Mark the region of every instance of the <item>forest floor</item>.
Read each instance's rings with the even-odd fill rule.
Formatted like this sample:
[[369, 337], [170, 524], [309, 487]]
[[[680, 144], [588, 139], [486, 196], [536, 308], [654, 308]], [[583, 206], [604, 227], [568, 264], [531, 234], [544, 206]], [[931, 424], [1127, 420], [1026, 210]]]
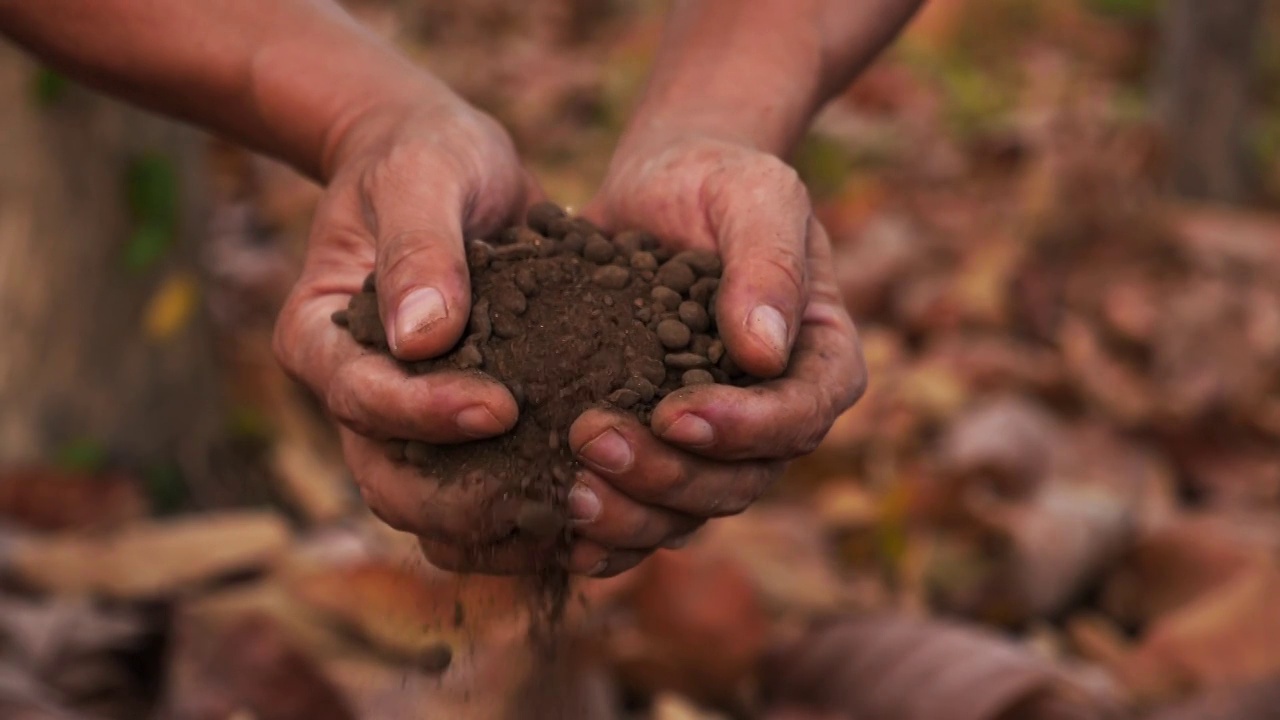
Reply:
[[[291, 273], [318, 190], [279, 165], [211, 144], [215, 214], [203, 294], [217, 323], [251, 329], [225, 342], [238, 419], [274, 485], [269, 507], [159, 515], [154, 481], [128, 472], [106, 471], [73, 451], [55, 465], [0, 472], [0, 715], [28, 720], [161, 717], [207, 719], [536, 717], [539, 708], [571, 708], [545, 717], [986, 720], [1135, 717], [1156, 720], [1263, 720], [1280, 717], [1280, 217], [1278, 213], [1280, 114], [1265, 97], [1256, 146], [1270, 162], [1264, 206], [1248, 210], [1172, 201], [1159, 190], [1163, 152], [1143, 98], [1156, 31], [1147, 3], [1116, 0], [936, 0], [893, 50], [822, 114], [795, 159], [837, 249], [837, 270], [870, 367], [870, 391], [767, 499], [742, 516], [713, 522], [683, 551], [662, 551], [630, 574], [578, 585], [555, 656], [529, 648], [524, 585], [506, 578], [456, 577], [426, 566], [411, 539], [387, 529], [361, 509], [314, 411], [269, 361], [269, 320]], [[662, 28], [657, 3], [529, 2], [367, 2], [352, 9], [509, 126], [553, 200], [578, 208], [598, 182]], [[192, 311], [172, 288], [151, 317], [161, 335]]]

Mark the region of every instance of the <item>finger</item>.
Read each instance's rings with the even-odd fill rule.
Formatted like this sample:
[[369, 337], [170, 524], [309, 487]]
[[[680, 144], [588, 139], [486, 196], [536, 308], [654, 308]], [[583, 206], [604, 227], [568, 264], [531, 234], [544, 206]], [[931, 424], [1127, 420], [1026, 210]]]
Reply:
[[653, 550], [623, 550], [609, 548], [587, 540], [576, 542], [570, 553], [568, 566], [571, 573], [600, 578], [612, 577], [633, 568], [652, 554]]
[[831, 268], [829, 244], [820, 226], [815, 226], [811, 253], [812, 299], [807, 308], [788, 371], [784, 377], [747, 388], [712, 384], [673, 392], [656, 407], [651, 422], [652, 431], [663, 439], [707, 457], [723, 460], [790, 459], [816, 449], [838, 415], [852, 405], [865, 391], [867, 375], [856, 331], [839, 298]]
[[470, 280], [463, 243], [463, 197], [447, 173], [422, 173], [422, 169], [388, 164], [365, 184], [364, 194], [377, 248], [376, 277], [380, 311], [392, 354], [406, 361], [438, 356], [454, 346], [463, 334], [470, 313]]
[[523, 500], [510, 497], [496, 481], [478, 474], [452, 478], [445, 482], [425, 476], [415, 468], [394, 463], [386, 457], [382, 445], [348, 431], [341, 432], [344, 455], [355, 476], [363, 499], [376, 516], [392, 528], [443, 543], [466, 547], [477, 547], [513, 537], [516, 533], [518, 513]]
[[604, 410], [590, 410], [579, 417], [570, 428], [569, 437], [570, 446], [585, 465], [620, 492], [636, 501], [700, 518], [730, 515], [744, 511], [781, 473], [784, 464], [776, 462], [725, 463], [704, 459], [661, 441], [633, 418]]
[[733, 189], [716, 195], [710, 210], [724, 265], [716, 306], [717, 325], [732, 358], [742, 369], [757, 377], [770, 378], [780, 375], [787, 368], [792, 345], [798, 333], [808, 296], [808, 269], [806, 263], [806, 241], [812, 212], [806, 190], [793, 169], [781, 161], [763, 162], [737, 174], [733, 178]]
[[592, 472], [582, 471], [568, 497], [569, 509], [576, 535], [604, 546], [627, 549], [652, 549], [676, 538], [688, 535], [703, 523], [702, 519], [639, 503], [623, 494]]

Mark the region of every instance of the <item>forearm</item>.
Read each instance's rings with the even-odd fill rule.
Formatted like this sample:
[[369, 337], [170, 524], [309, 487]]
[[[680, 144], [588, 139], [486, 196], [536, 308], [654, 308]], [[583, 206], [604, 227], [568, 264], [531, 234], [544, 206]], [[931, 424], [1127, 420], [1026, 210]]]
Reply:
[[740, 141], [774, 154], [785, 155], [802, 135], [814, 113], [888, 45], [924, 0], [675, 0], [649, 84], [623, 142], [641, 144], [649, 137], [681, 133], [700, 133]]
[[363, 29], [331, 0], [218, 0], [0, 0], [0, 30], [51, 64], [82, 81], [153, 109], [188, 120], [286, 161], [318, 179], [326, 179], [336, 147], [348, 127], [375, 107], [402, 102], [458, 102], [448, 90]]

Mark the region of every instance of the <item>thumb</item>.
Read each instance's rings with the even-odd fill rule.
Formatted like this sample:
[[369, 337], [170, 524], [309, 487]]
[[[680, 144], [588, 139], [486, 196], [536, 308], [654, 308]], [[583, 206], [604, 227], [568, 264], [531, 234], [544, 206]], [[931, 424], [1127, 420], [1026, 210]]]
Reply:
[[470, 279], [463, 242], [460, 203], [437, 200], [445, 194], [423, 193], [406, 199], [392, 195], [372, 198], [377, 254], [375, 266], [380, 311], [392, 355], [407, 361], [429, 358], [442, 354], [454, 346], [464, 331], [470, 314]]
[[778, 165], [737, 179], [733, 191], [720, 194], [721, 200], [713, 215], [719, 220], [715, 227], [724, 266], [716, 307], [717, 323], [731, 357], [743, 370], [758, 377], [775, 377], [786, 371], [793, 343], [798, 333], [808, 298], [807, 241], [811, 212], [806, 190], [793, 171], [779, 161]]

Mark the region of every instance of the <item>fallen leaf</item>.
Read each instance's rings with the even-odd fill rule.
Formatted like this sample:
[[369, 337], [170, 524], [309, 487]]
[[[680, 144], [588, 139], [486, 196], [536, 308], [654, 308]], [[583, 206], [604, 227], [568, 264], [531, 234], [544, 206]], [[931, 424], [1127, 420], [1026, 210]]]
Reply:
[[766, 697], [770, 702], [869, 720], [999, 720], [1058, 717], [1113, 718], [1113, 711], [1066, 680], [1054, 667], [995, 634], [948, 623], [879, 615], [863, 617], [845, 617], [820, 623], [799, 639], [778, 648], [766, 658], [761, 675]]
[[1165, 708], [1146, 716], [1145, 720], [1280, 720], [1280, 677], [1236, 688], [1209, 693], [1169, 708]]
[[88, 537], [21, 538], [15, 542], [6, 559], [5, 570], [25, 585], [44, 591], [71, 594], [93, 594], [122, 599], [145, 599], [165, 597], [197, 583], [212, 581], [229, 574], [263, 568], [288, 546], [290, 535], [286, 522], [275, 513], [244, 511], [158, 522], [134, 524], [116, 531]]
[[289, 636], [269, 617], [249, 615], [226, 627], [213, 627], [189, 622], [181, 624], [177, 629], [167, 693], [162, 703], [162, 716], [196, 720], [225, 720], [239, 711], [259, 720], [296, 720], [303, 717], [321, 720], [356, 720], [348, 703], [312, 659], [297, 648]]
[[19, 527], [40, 531], [85, 530], [109, 530], [146, 517], [147, 503], [139, 483], [132, 477], [119, 473], [98, 474], [32, 466], [0, 471], [0, 516], [15, 523]]
[[199, 292], [197, 282], [191, 274], [184, 272], [177, 272], [165, 278], [150, 299], [144, 312], [143, 328], [146, 337], [153, 341], [164, 341], [171, 338], [189, 324], [196, 311]]

